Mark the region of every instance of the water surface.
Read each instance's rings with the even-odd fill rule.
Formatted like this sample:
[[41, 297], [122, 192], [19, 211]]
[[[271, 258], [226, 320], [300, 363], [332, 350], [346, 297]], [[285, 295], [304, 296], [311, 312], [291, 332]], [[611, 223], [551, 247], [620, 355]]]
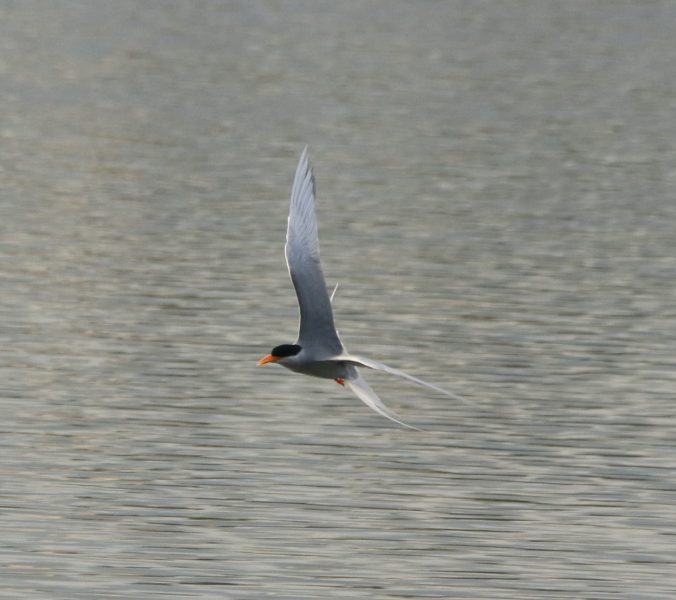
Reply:
[[[674, 408], [676, 331], [676, 137], [674, 113], [675, 8], [669, 3], [581, 2], [383, 3], [331, 2], [6, 2], [1, 9], [0, 235], [0, 406], [2, 410], [0, 596], [16, 600], [92, 598], [382, 598], [518, 598], [671, 599], [676, 591], [676, 420]], [[340, 282], [335, 315], [346, 347], [429, 379], [468, 398], [465, 405], [372, 372], [366, 376], [389, 405], [426, 432], [400, 430], [334, 384], [254, 365], [272, 346], [295, 339], [296, 305], [282, 255], [289, 188], [298, 155], [307, 142], [316, 168], [323, 259], [329, 285]]]

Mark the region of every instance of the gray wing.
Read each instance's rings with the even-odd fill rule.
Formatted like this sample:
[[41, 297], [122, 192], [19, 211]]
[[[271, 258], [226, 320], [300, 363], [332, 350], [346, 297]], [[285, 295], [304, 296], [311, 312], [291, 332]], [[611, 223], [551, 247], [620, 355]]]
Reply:
[[356, 366], [360, 366], [382, 371], [408, 380], [419, 385], [427, 387], [440, 393], [453, 398], [467, 404], [467, 400], [458, 395], [443, 389], [433, 384], [424, 381], [403, 371], [394, 368], [374, 360], [358, 356], [345, 354], [331, 359], [337, 361], [346, 362]]
[[315, 212], [315, 190], [314, 179], [306, 147], [301, 156], [295, 175], [292, 190], [285, 253], [289, 273], [296, 292], [300, 311], [300, 323], [297, 344], [316, 358], [332, 357], [341, 353], [343, 348], [335, 328], [330, 299], [327, 290], [320, 260], [317, 224]]
[[345, 382], [356, 395], [369, 407], [383, 416], [405, 427], [420, 431], [420, 429], [404, 422], [394, 412], [387, 408], [366, 381], [357, 373], [356, 377], [346, 379]]

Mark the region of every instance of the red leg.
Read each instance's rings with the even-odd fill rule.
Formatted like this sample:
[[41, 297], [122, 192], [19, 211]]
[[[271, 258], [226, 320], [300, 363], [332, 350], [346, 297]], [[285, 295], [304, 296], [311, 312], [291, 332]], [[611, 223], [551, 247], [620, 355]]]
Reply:
[[337, 383], [342, 386], [344, 386], [345, 382], [345, 379], [341, 377], [336, 377], [338, 378], [335, 378], [336, 383]]

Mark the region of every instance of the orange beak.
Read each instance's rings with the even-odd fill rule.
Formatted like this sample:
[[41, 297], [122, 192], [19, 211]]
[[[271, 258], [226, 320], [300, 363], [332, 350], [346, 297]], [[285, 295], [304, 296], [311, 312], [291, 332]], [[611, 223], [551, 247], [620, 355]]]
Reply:
[[273, 362], [277, 362], [279, 361], [281, 357], [276, 357], [270, 354], [269, 354], [257, 361], [257, 366], [260, 366], [269, 363]]

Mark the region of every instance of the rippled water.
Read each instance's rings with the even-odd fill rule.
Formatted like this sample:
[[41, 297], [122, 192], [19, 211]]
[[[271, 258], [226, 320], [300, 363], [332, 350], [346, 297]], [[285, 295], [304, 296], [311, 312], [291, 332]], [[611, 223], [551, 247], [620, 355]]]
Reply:
[[[20, 600], [44, 598], [596, 598], [673, 598], [676, 593], [676, 373], [676, 180], [673, 5], [667, 2], [279, 2], [73, 2], [28, 1], [1, 4], [0, 294], [0, 445], [0, 597]], [[255, 369], [255, 361], [274, 345], [295, 339], [296, 308], [282, 253], [289, 188], [298, 153], [309, 142], [318, 180], [320, 232], [328, 285], [340, 282], [335, 314], [346, 346], [443, 385], [471, 400], [466, 406], [376, 373], [366, 375], [389, 405], [426, 432], [403, 431], [330, 382], [299, 377], [276, 367]]]

